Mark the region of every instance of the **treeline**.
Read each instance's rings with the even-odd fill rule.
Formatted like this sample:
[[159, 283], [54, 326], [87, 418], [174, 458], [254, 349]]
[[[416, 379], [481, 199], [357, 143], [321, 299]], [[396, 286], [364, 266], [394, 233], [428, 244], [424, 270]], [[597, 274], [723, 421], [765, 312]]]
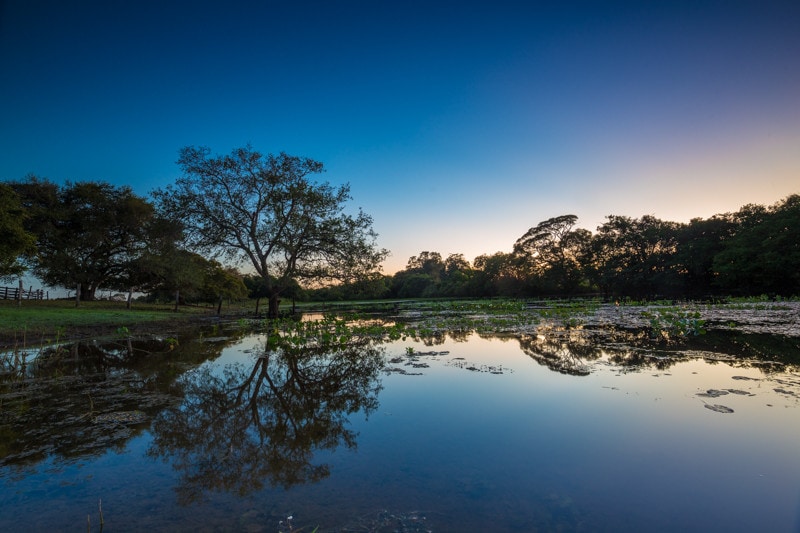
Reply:
[[[29, 271], [49, 285], [76, 290], [76, 302], [95, 299], [99, 290], [127, 291], [129, 304], [134, 293], [145, 293], [152, 298], [174, 298], [176, 311], [181, 301], [217, 302], [218, 313], [224, 299], [266, 298], [268, 317], [278, 317], [280, 300], [302, 296], [302, 283], [352, 282], [376, 272], [389, 252], [376, 246], [371, 217], [359, 209], [356, 215], [346, 212], [345, 205], [351, 198], [348, 184], [336, 186], [312, 178], [324, 171], [322, 163], [306, 157], [260, 153], [247, 144], [226, 155], [213, 155], [208, 147], [186, 146], [179, 151], [180, 176], [171, 184], [152, 192], [149, 200], [134, 194], [130, 187], [90, 181], [59, 185], [34, 176], [0, 185], [0, 279], [9, 279]], [[221, 258], [229, 265], [248, 265], [254, 274], [245, 277], [235, 268], [216, 261]]]
[[577, 217], [570, 214], [549, 219], [529, 229], [514, 244], [512, 252], [478, 256], [471, 264], [462, 254], [452, 254], [445, 258], [438, 252], [425, 251], [409, 259], [406, 268], [391, 276], [377, 276], [351, 284], [311, 291], [309, 298], [331, 300], [427, 297], [559, 297], [598, 293], [607, 298], [683, 298], [698, 299], [728, 296], [800, 296], [800, 195], [792, 195], [772, 206], [746, 205], [736, 212], [716, 215], [708, 219], [696, 218], [687, 223], [669, 222], [647, 215], [640, 218], [612, 215], [593, 233], [576, 227]]
[[80, 300], [94, 300], [101, 289], [126, 293], [148, 293], [152, 299], [175, 300], [176, 304], [189, 301], [216, 302], [221, 298], [245, 298], [248, 292], [241, 275], [234, 269], [182, 247], [183, 228], [178, 219], [159, 214], [151, 202], [134, 194], [128, 186], [121, 187], [102, 182], [79, 182], [60, 185], [33, 176], [23, 181], [0, 184], [0, 228], [5, 238], [0, 246], [0, 277], [8, 279], [28, 270], [47, 285], [76, 291]]
[[[437, 297], [560, 297], [600, 293], [607, 298], [696, 298], [761, 295], [800, 296], [800, 195], [792, 195], [772, 206], [746, 205], [738, 211], [678, 224], [647, 215], [640, 218], [612, 215], [594, 233], [577, 227], [577, 216], [566, 215], [548, 219], [527, 230], [513, 245], [512, 251], [479, 256], [471, 263], [462, 255], [424, 251], [409, 259], [405, 269], [387, 277], [373, 268], [384, 252], [373, 250], [368, 240], [371, 218], [353, 220], [328, 216], [330, 205], [340, 206], [344, 193], [333, 196], [326, 185], [314, 190], [300, 177], [269, 168], [262, 172], [272, 191], [286, 182], [299, 184], [287, 192], [275, 193], [265, 206], [278, 215], [260, 215], [258, 210], [239, 218], [237, 201], [218, 209], [233, 184], [247, 183], [247, 173], [218, 185], [219, 202], [208, 204], [192, 225], [187, 218], [191, 207], [215, 191], [205, 183], [195, 196], [177, 195], [169, 188], [155, 195], [154, 201], [135, 195], [129, 187], [99, 182], [55, 183], [34, 177], [0, 184], [0, 278], [10, 279], [28, 270], [48, 285], [79, 290], [81, 300], [93, 300], [100, 289], [149, 295], [153, 298], [180, 301], [220, 302], [224, 298], [267, 298], [274, 313], [278, 298], [325, 300]], [[248, 276], [211, 258], [213, 249], [227, 250], [230, 258], [251, 256], [263, 272]], [[292, 205], [301, 203], [324, 214], [315, 225], [309, 224], [310, 216], [285, 208], [287, 194], [293, 193]], [[210, 159], [202, 152], [200, 162], [233, 168], [238, 159]], [[246, 149], [234, 153], [242, 162], [260, 161], [261, 155]], [[262, 234], [244, 227], [259, 216], [264, 217]], [[348, 234], [365, 235], [349, 242], [335, 239], [345, 226]], [[270, 233], [274, 227], [292, 228], [287, 237]], [[264, 198], [264, 193], [249, 191], [240, 198]], [[314, 245], [305, 256], [296, 254], [307, 242]], [[271, 245], [265, 252], [258, 244], [261, 234]], [[347, 282], [319, 287], [337, 277]], [[282, 154], [276, 161], [295, 161]], [[200, 174], [187, 164], [187, 174]], [[346, 247], [348, 255], [334, 255]], [[275, 262], [286, 256], [285, 266]]]

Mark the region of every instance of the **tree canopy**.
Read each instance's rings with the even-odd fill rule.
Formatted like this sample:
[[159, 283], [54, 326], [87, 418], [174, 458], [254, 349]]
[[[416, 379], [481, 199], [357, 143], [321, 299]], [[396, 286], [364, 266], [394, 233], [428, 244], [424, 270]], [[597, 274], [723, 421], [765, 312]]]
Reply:
[[564, 215], [546, 220], [531, 228], [514, 244], [514, 253], [522, 256], [530, 269], [531, 282], [542, 292], [549, 293], [571, 294], [580, 286], [584, 278], [582, 266], [586, 249], [591, 237], [591, 233], [583, 229], [573, 229], [579, 218], [574, 215]]
[[151, 229], [158, 227], [155, 210], [147, 200], [134, 194], [129, 186], [113, 186], [105, 182], [68, 182], [62, 186], [30, 176], [26, 181], [10, 183], [16, 191], [28, 216], [25, 220], [26, 228], [36, 236], [36, 253], [32, 260], [32, 272], [48, 285], [66, 287], [81, 285], [81, 298], [92, 301], [99, 287], [123, 289], [128, 287], [132, 265], [146, 251]]
[[721, 251], [713, 257], [713, 268], [718, 274], [715, 284], [730, 291], [742, 294], [800, 294], [800, 195], [793, 195], [767, 209], [756, 206], [745, 206], [737, 215], [740, 228], [724, 241]]
[[236, 149], [226, 156], [211, 156], [210, 148], [189, 146], [181, 149], [178, 164], [184, 173], [175, 184], [153, 193], [162, 214], [180, 218], [186, 229], [187, 245], [193, 249], [207, 252], [237, 262], [248, 262], [264, 280], [270, 301], [269, 316], [277, 316], [279, 297], [296, 280], [315, 282], [331, 280], [351, 282], [377, 271], [388, 252], [377, 248], [371, 217], [359, 210], [355, 217], [344, 212], [345, 204], [350, 198], [348, 185], [334, 187], [328, 183], [314, 183], [309, 176], [323, 172], [323, 164], [311, 159], [291, 156], [284, 153], [263, 155], [248, 146]]
[[23, 223], [26, 213], [14, 189], [4, 184], [0, 184], [0, 279], [7, 279], [21, 274], [25, 269], [23, 264], [20, 260], [21, 256], [31, 253], [35, 250], [35, 236], [27, 231]]
[[[8, 279], [28, 269], [48, 285], [82, 289], [82, 299], [94, 299], [97, 289], [150, 292], [151, 296], [216, 303], [245, 296], [269, 298], [269, 316], [277, 316], [279, 298], [351, 299], [441, 297], [541, 297], [595, 294], [616, 298], [701, 298], [735, 296], [800, 296], [800, 195], [792, 195], [770, 206], [749, 204], [736, 211], [676, 224], [648, 214], [638, 218], [610, 214], [594, 233], [577, 227], [578, 217], [570, 214], [549, 218], [533, 226], [513, 243], [512, 251], [478, 255], [471, 264], [462, 254], [443, 255], [429, 249], [409, 258], [406, 268], [390, 276], [380, 273], [380, 264], [389, 253], [377, 247], [370, 215], [348, 210], [349, 186], [316, 182], [311, 177], [324, 171], [322, 163], [281, 153], [264, 155], [247, 146], [224, 156], [212, 156], [208, 148], [185, 147], [177, 161], [184, 174], [173, 184], [153, 193], [153, 201], [135, 195], [129, 187], [94, 181], [70, 182], [61, 185], [31, 176], [24, 180], [0, 183], [0, 279]], [[254, 277], [244, 278], [235, 268], [240, 262], [250, 266]]]

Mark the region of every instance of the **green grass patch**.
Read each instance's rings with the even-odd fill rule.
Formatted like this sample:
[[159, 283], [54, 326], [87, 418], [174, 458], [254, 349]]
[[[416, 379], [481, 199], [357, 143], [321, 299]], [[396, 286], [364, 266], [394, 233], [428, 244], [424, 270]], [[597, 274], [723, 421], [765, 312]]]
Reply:
[[101, 301], [95, 302], [83, 302], [76, 308], [73, 301], [60, 300], [38, 301], [23, 301], [21, 307], [11, 300], [0, 300], [0, 337], [7, 339], [11, 338], [33, 342], [42, 337], [61, 337], [71, 329], [108, 328], [127, 328], [137, 324], [209, 314], [209, 309], [182, 307], [179, 313], [173, 313], [171, 306], [137, 303], [132, 310], [126, 309], [125, 303]]

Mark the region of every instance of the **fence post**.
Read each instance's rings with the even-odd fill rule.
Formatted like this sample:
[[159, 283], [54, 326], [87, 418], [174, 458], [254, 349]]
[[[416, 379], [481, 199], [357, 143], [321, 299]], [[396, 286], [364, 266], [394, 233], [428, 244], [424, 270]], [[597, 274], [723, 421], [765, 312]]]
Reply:
[[19, 284], [17, 296], [17, 303], [18, 307], [21, 307], [23, 291], [23, 282], [21, 277], [19, 280]]

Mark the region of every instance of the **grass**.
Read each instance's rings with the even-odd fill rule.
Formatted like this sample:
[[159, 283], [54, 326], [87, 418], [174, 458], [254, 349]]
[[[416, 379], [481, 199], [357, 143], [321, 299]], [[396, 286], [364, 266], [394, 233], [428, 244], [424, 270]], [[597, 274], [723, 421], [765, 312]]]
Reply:
[[171, 305], [163, 305], [136, 303], [131, 310], [126, 309], [124, 302], [110, 302], [106, 301], [82, 302], [80, 307], [76, 308], [73, 300], [25, 300], [20, 307], [13, 300], [0, 300], [0, 344], [31, 344], [50, 341], [68, 336], [76, 330], [85, 331], [111, 331], [121, 328], [132, 328], [137, 325], [208, 315], [212, 311], [202, 308], [182, 307], [179, 313], [173, 313]]

